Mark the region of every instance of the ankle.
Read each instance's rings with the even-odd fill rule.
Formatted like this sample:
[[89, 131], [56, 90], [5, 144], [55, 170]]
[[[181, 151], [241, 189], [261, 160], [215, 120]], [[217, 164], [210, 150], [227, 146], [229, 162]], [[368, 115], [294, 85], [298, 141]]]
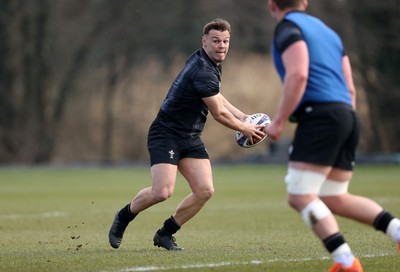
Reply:
[[350, 248], [347, 243], [346, 243], [338, 247], [333, 253], [332, 251], [332, 256], [334, 260], [335, 263], [340, 263], [345, 267], [350, 267], [352, 266], [355, 259], [355, 257], [352, 252]]
[[397, 218], [395, 218], [391, 220], [387, 228], [386, 233], [396, 242], [400, 243], [400, 220]]

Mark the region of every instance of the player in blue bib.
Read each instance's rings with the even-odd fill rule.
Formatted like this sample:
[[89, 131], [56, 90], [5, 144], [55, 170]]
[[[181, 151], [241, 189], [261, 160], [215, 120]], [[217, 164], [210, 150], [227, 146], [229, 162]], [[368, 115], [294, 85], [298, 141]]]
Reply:
[[356, 98], [349, 59], [344, 51], [341, 39], [336, 33], [319, 19], [304, 12], [308, 5], [308, 0], [269, 0], [268, 3], [271, 14], [278, 22], [274, 33], [272, 49], [275, 67], [283, 83], [283, 91], [277, 111], [271, 123], [264, 130], [271, 139], [280, 139], [285, 123], [289, 120], [297, 123], [295, 135], [289, 151], [288, 171], [285, 180], [287, 187], [289, 204], [301, 215], [304, 221], [321, 241], [334, 260], [334, 265], [329, 272], [359, 272], [363, 271], [360, 261], [353, 254], [340, 231], [334, 213], [372, 226], [388, 235], [397, 243], [400, 251], [400, 221], [375, 202], [370, 199], [348, 193], [348, 186], [351, 179], [359, 137], [360, 124], [355, 110]]

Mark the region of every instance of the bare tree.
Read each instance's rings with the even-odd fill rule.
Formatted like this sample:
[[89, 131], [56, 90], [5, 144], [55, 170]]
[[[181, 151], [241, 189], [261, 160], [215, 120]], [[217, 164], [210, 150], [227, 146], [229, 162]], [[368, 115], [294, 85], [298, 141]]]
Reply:
[[[267, 4], [264, 0], [241, 1], [223, 0], [218, 1], [202, 0], [161, 0], [149, 2], [140, 0], [98, 0], [94, 1], [76, 0], [0, 0], [0, 162], [17, 162], [36, 163], [52, 161], [56, 157], [65, 156], [65, 149], [70, 154], [67, 160], [82, 160], [82, 147], [90, 154], [84, 158], [108, 162], [115, 160], [116, 146], [124, 152], [121, 156], [133, 160], [146, 153], [144, 147], [128, 141], [129, 137], [144, 138], [144, 124], [138, 126], [137, 113], [148, 110], [143, 103], [146, 91], [136, 87], [133, 74], [144, 69], [149, 75], [149, 83], [156, 83], [148, 97], [159, 98], [168, 90], [160, 80], [171, 81], [171, 67], [177, 57], [185, 56], [201, 46], [200, 39], [203, 23], [220, 16], [230, 21], [233, 27], [232, 44], [232, 55], [240, 58], [250, 53], [266, 55], [270, 50], [271, 34], [275, 25], [268, 13]], [[400, 60], [399, 11], [399, 1], [391, 0], [377, 2], [372, 0], [358, 1], [320, 0], [310, 5], [310, 13], [319, 16], [341, 34], [344, 39], [345, 48], [355, 66], [355, 73], [362, 76], [357, 83], [363, 87], [368, 106], [367, 117], [363, 119], [364, 136], [367, 140], [363, 150], [370, 152], [400, 152], [400, 143], [397, 139], [400, 132], [398, 117], [400, 113], [400, 91], [397, 77]], [[125, 111], [130, 109], [130, 103], [137, 107], [121, 119], [121, 112], [115, 105], [125, 99], [137, 99], [122, 106]], [[86, 107], [92, 102], [96, 103], [95, 117]], [[122, 119], [131, 125], [121, 124]]]
[[400, 141], [397, 139], [400, 134], [400, 127], [398, 119], [400, 115], [400, 88], [398, 76], [399, 72], [398, 66], [400, 62], [400, 35], [398, 31], [400, 27], [400, 3], [397, 1], [382, 1], [378, 2], [368, 0], [361, 3], [355, 3], [358, 1], [348, 1], [354, 19], [353, 30], [358, 41], [353, 49], [357, 54], [358, 58], [357, 68], [360, 72], [363, 78], [363, 84], [367, 92], [367, 97], [370, 110], [369, 120], [373, 128], [372, 133], [368, 141], [367, 151], [372, 152], [400, 152]]

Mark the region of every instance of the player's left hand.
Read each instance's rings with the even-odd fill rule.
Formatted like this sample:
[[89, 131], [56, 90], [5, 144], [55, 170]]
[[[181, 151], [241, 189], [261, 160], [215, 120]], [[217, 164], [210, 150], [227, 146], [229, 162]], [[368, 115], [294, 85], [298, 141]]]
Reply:
[[263, 130], [264, 130], [265, 125], [253, 125], [249, 123], [251, 122], [244, 122], [244, 128], [242, 132], [245, 136], [249, 137], [250, 143], [253, 144], [254, 140], [259, 139], [260, 141], [265, 134]]

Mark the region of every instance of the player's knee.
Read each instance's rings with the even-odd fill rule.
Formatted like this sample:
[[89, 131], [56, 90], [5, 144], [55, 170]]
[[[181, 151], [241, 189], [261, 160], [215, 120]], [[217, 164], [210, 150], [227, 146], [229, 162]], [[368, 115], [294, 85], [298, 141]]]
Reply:
[[170, 196], [171, 195], [165, 194], [155, 194], [154, 197], [155, 202], [158, 202], [156, 203], [161, 202], [167, 200]]
[[166, 200], [172, 196], [173, 191], [165, 188], [161, 190], [159, 190], [153, 191], [153, 197], [155, 202], [161, 202]]
[[207, 201], [213, 196], [214, 192], [214, 188], [210, 187], [212, 188], [207, 188], [201, 191], [198, 195], [198, 197], [204, 201]]
[[332, 214], [329, 208], [319, 199], [316, 199], [312, 201], [301, 211], [302, 218], [306, 225], [310, 227], [311, 228], [320, 221]]
[[348, 208], [346, 204], [350, 202], [347, 201], [347, 197], [348, 193], [336, 196], [320, 196], [320, 198], [331, 211], [333, 213], [338, 215], [342, 215]]
[[297, 197], [294, 195], [289, 194], [287, 200], [289, 205], [294, 209], [298, 211], [301, 211], [301, 208], [303, 205], [302, 201]]

